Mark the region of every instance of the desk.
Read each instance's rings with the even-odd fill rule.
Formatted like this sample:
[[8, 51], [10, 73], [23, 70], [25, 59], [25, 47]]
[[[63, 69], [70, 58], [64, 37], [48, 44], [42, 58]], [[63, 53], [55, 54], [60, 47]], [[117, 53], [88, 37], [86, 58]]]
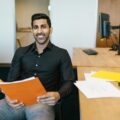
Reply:
[[98, 55], [88, 55], [83, 52], [81, 48], [74, 48], [73, 50], [73, 54], [72, 58], [73, 66], [79, 67], [77, 66], [83, 67], [87, 67], [85, 66], [90, 67], [113, 67], [120, 68], [120, 55], [117, 55], [117, 51], [110, 51], [109, 48], [94, 48], [94, 51], [95, 49], [98, 53]]
[[[115, 56], [116, 52], [111, 51], [110, 52], [108, 48], [98, 48], [94, 49], [98, 52], [98, 55], [93, 56], [89, 56], [82, 52], [82, 49], [78, 48], [75, 48], [73, 51], [73, 60], [72, 58], [73, 66], [77, 66], [78, 79], [80, 80], [84, 80], [84, 72], [92, 71], [96, 71], [102, 69], [102, 70], [115, 71], [120, 72], [120, 56], [116, 55]], [[82, 120], [120, 120], [120, 98], [106, 98], [92, 99], [88, 99], [80, 92], [79, 91], [80, 101], [80, 108], [81, 116]]]

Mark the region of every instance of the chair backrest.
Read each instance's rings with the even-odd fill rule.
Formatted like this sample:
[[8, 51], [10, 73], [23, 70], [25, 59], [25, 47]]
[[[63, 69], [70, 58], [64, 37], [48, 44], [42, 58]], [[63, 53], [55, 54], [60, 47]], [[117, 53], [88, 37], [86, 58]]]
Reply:
[[10, 65], [6, 65], [8, 66], [0, 66], [0, 79], [4, 80], [5, 82], [7, 79], [8, 74], [10, 67]]

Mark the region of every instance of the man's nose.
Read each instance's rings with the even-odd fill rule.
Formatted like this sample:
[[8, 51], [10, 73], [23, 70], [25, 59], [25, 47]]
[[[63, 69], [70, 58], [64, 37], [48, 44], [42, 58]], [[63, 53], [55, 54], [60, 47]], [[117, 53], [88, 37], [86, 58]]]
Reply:
[[40, 28], [39, 27], [37, 31], [40, 33], [42, 32], [42, 29]]

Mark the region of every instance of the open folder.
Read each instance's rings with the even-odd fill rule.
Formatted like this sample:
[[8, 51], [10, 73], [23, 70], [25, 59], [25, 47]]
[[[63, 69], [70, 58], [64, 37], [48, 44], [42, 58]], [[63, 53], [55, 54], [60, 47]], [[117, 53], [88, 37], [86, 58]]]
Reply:
[[46, 91], [44, 87], [38, 78], [34, 77], [31, 77], [23, 80], [12, 82], [0, 82], [0, 89], [2, 89], [2, 90], [9, 98], [15, 100], [16, 98], [19, 102], [23, 102], [25, 106], [29, 105], [34, 104], [37, 102], [37, 96], [40, 96], [46, 93]]

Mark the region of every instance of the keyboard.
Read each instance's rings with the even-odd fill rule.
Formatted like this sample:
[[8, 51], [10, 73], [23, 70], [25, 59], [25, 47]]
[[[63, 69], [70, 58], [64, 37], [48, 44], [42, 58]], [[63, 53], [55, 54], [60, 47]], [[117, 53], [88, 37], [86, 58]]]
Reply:
[[92, 49], [85, 49], [82, 51], [88, 55], [97, 55], [98, 53], [98, 52]]

